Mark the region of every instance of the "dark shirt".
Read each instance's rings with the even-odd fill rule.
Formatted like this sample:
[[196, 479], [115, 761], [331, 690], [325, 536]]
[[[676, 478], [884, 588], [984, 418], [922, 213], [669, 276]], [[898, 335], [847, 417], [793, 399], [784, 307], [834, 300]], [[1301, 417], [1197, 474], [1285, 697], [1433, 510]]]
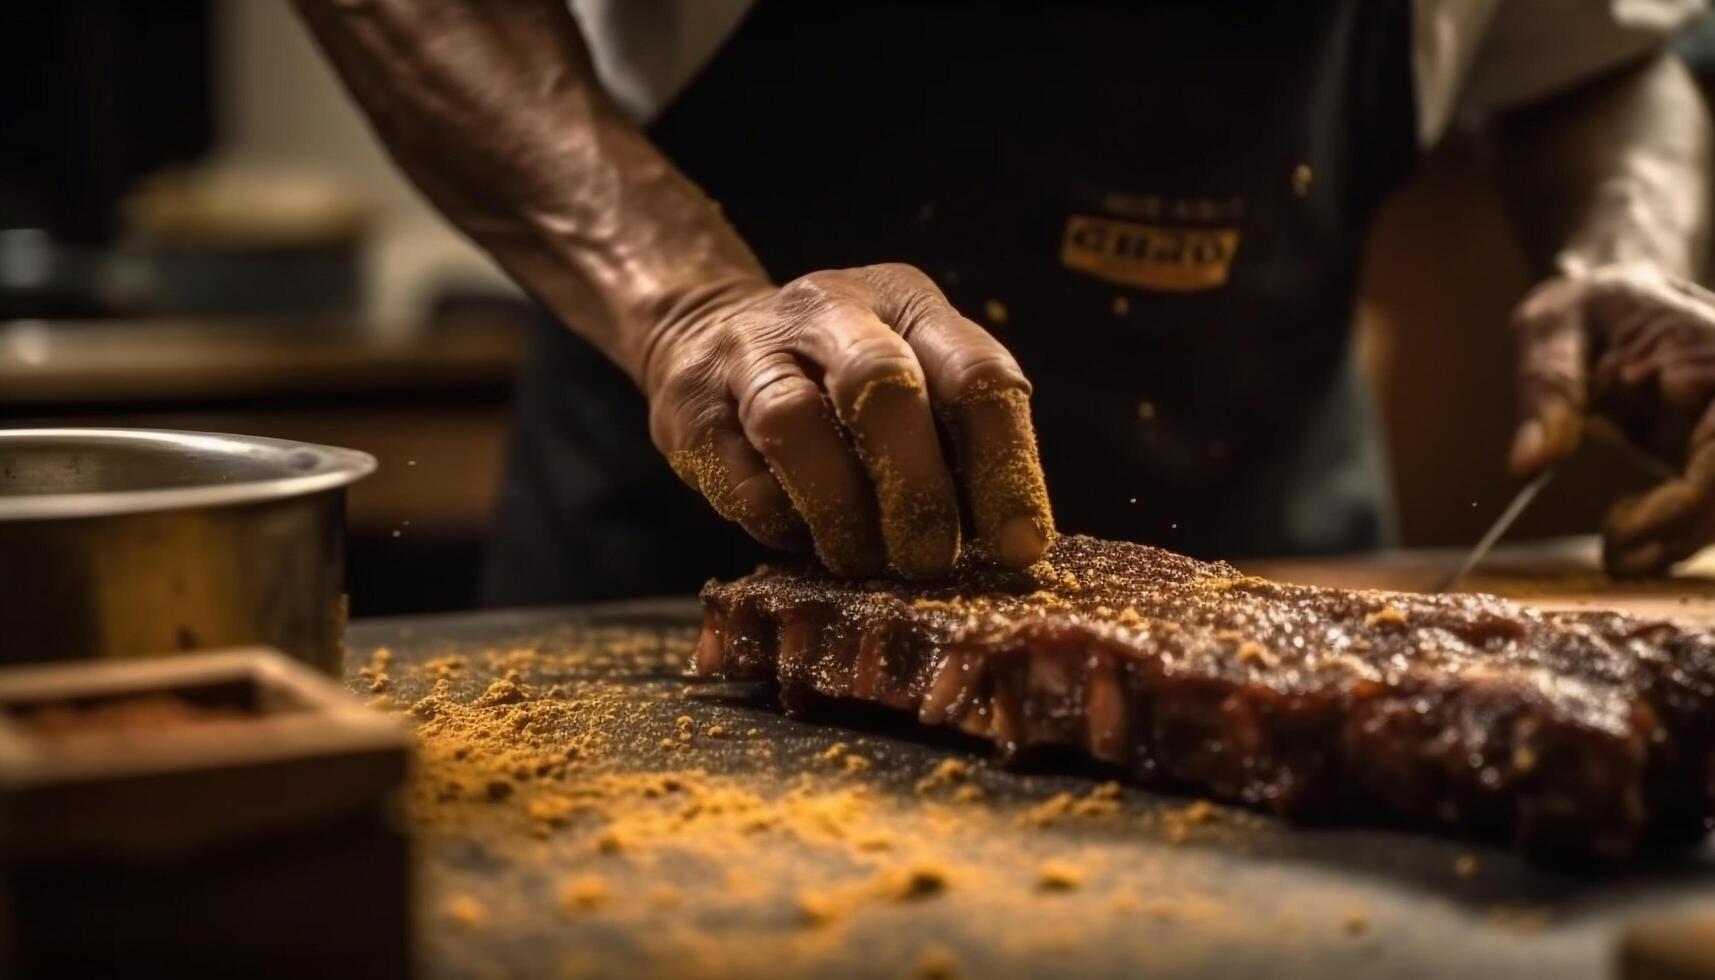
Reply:
[[[1149, 542], [1204, 556], [1338, 552], [1378, 546], [1390, 534], [1389, 502], [1373, 414], [1350, 360], [1350, 323], [1362, 247], [1377, 206], [1417, 159], [1406, 0], [1260, 4], [1247, 0], [1137, 3], [763, 2], [754, 7], [724, 48], [650, 128], [662, 149], [714, 197], [779, 281], [816, 269], [905, 260], [932, 275], [957, 307], [998, 335], [1035, 384], [1034, 410], [1051, 497], [1061, 529]], [[527, 603], [686, 591], [708, 576], [741, 571], [762, 554], [676, 481], [648, 444], [642, 401], [618, 373], [561, 327], [546, 325], [528, 368], [488, 592], [495, 603]]]

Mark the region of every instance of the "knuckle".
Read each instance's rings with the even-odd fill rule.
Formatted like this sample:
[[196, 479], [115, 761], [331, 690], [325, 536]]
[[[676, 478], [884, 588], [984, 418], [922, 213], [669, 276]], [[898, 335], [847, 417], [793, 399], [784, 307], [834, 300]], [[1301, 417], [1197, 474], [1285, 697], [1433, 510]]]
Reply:
[[657, 398], [668, 400], [682, 400], [694, 397], [706, 389], [711, 371], [711, 361], [701, 358], [676, 362], [667, 366], [657, 385]]
[[821, 393], [806, 377], [788, 374], [778, 374], [761, 382], [748, 393], [740, 409], [740, 421], [746, 431], [752, 433], [762, 442], [774, 442], [786, 436], [807, 416], [818, 415], [824, 411]]
[[856, 410], [864, 397], [864, 393], [879, 384], [894, 383], [919, 390], [926, 384], [923, 371], [914, 353], [902, 339], [888, 331], [875, 337], [864, 337], [848, 344], [841, 350], [839, 360], [830, 368], [826, 381], [835, 403], [847, 411]]
[[1528, 298], [1513, 311], [1509, 321], [1510, 326], [1520, 339], [1527, 341], [1555, 334], [1563, 328], [1569, 320], [1567, 303], [1563, 300], [1547, 297], [1533, 296]]
[[796, 319], [810, 319], [819, 313], [844, 302], [850, 291], [850, 286], [845, 273], [837, 270], [822, 270], [809, 273], [790, 281], [780, 288], [776, 297], [777, 308], [785, 316]]
[[717, 401], [716, 395], [719, 387], [715, 380], [715, 372], [709, 364], [695, 364], [669, 372], [658, 384], [649, 400], [652, 411], [658, 408], [677, 411]]
[[649, 428], [652, 442], [660, 452], [667, 453], [695, 449], [701, 445], [721, 423], [726, 414], [722, 402], [703, 393], [652, 398], [649, 405]]
[[1029, 393], [1030, 386], [1016, 360], [1003, 348], [996, 344], [963, 347], [948, 356], [942, 366], [941, 385], [948, 396], [955, 401], [968, 396], [999, 389], [1016, 389]]
[[864, 332], [848, 340], [838, 349], [831, 373], [847, 379], [872, 380], [882, 376], [906, 374], [920, 379], [920, 369], [913, 351], [899, 335], [883, 328]]
[[1572, 280], [1556, 278], [1543, 283], [1531, 290], [1513, 310], [1509, 321], [1515, 330], [1528, 333], [1555, 330], [1571, 323], [1576, 311], [1588, 300], [1593, 287], [1588, 280]]
[[682, 393], [708, 382], [716, 374], [732, 345], [732, 339], [726, 330], [715, 328], [680, 334], [663, 340], [645, 368], [645, 386], [656, 394]]
[[718, 361], [724, 370], [733, 376], [742, 375], [748, 366], [764, 362], [777, 357], [787, 348], [796, 325], [786, 312], [776, 306], [766, 311], [754, 311], [729, 322]]
[[1666, 284], [1665, 279], [1642, 268], [1627, 266], [1605, 266], [1589, 271], [1585, 281], [1588, 288], [1594, 292], [1614, 291], [1624, 293], [1651, 291]]
[[893, 327], [906, 337], [925, 325], [957, 315], [939, 288], [929, 276], [916, 267], [905, 263], [887, 263], [858, 270], [874, 293], [892, 310]]
[[859, 270], [863, 277], [868, 280], [916, 290], [926, 290], [935, 291], [934, 283], [928, 275], [914, 265], [900, 262], [886, 262], [863, 267]]
[[937, 290], [913, 290], [901, 298], [898, 305], [898, 327], [902, 336], [911, 337], [926, 326], [934, 324], [939, 317], [942, 321], [959, 318], [957, 314]]

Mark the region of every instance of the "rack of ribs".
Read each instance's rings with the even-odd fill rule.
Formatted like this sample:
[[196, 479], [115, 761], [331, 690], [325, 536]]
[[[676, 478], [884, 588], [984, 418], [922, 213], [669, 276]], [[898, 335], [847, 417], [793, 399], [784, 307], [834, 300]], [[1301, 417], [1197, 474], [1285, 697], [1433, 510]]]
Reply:
[[705, 619], [693, 669], [715, 677], [776, 680], [786, 710], [803, 710], [823, 698], [870, 701], [990, 740], [1006, 755], [1040, 744], [1069, 747], [1125, 769], [1143, 785], [1195, 791], [1299, 820], [1402, 824], [1509, 841], [1539, 857], [1610, 861], [1703, 837], [1715, 797], [1715, 635], [1609, 612], [1543, 612], [1490, 596], [1351, 591], [1276, 583], [1148, 546], [1063, 535], [1039, 564], [1020, 572], [962, 564], [948, 581], [928, 586], [838, 580], [809, 567], [767, 567], [731, 583], [710, 582], [702, 592]]

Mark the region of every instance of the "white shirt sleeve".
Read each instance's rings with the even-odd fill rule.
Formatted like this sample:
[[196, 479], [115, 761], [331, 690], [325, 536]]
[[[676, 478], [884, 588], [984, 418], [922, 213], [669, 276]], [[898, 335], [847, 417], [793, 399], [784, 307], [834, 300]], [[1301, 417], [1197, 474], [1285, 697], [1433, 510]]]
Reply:
[[1706, 0], [1413, 0], [1414, 58], [1420, 143], [1426, 147], [1438, 141], [1457, 116], [1475, 116], [1528, 103], [1660, 49], [1706, 10]]
[[751, 5], [752, 0], [569, 0], [569, 7], [590, 47], [600, 81], [617, 102], [638, 122], [647, 122], [688, 83], [729, 37]]

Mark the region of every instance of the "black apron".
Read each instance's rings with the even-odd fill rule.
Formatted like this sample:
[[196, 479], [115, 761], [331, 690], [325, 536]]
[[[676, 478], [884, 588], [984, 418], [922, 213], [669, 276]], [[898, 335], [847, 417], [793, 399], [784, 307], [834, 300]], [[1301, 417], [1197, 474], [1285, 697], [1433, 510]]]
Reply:
[[[1273, 4], [1242, 0], [1135, 3], [815, 2], [760, 0], [712, 62], [651, 127], [651, 137], [725, 209], [778, 281], [817, 269], [905, 260], [933, 275], [959, 309], [990, 328], [1018, 358], [1037, 389], [1033, 403], [1049, 487], [1060, 528], [1216, 556], [1337, 552], [1377, 547], [1390, 533], [1385, 473], [1371, 408], [1350, 360], [1349, 329], [1362, 247], [1377, 205], [1416, 161], [1408, 0], [1350, 0]], [[644, 402], [617, 370], [563, 328], [546, 324], [533, 340], [488, 580], [488, 599], [509, 605], [689, 591], [707, 577], [745, 570], [762, 552], [676, 480], [647, 441]]]

